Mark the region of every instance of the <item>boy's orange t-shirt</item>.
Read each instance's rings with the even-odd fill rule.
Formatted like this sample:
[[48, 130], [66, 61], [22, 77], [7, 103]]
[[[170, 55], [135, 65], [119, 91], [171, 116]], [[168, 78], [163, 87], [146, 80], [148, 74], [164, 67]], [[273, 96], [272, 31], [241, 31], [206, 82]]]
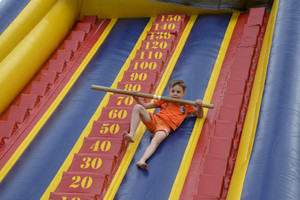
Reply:
[[193, 114], [196, 110], [196, 108], [194, 106], [190, 105], [183, 105], [179, 103], [169, 102], [168, 102], [161, 100], [158, 100], [154, 101], [157, 107], [161, 109], [156, 115], [157, 116], [163, 119], [172, 129], [172, 130], [176, 130], [181, 124], [183, 122], [187, 115], [189, 115]]

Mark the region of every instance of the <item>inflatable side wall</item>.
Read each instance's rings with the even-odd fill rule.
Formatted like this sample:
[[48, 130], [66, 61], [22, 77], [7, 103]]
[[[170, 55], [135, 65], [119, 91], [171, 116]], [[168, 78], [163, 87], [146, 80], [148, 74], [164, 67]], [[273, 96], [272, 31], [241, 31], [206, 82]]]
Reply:
[[[29, 15], [30, 10], [24, 14], [27, 18], [26, 22], [30, 23], [33, 27], [31, 31], [26, 30], [22, 24], [28, 24], [24, 22], [19, 18], [14, 21], [15, 25], [14, 27], [10, 26], [7, 31], [8, 36], [10, 31], [16, 32], [17, 29], [20, 34], [11, 38], [4, 35], [1, 36], [2, 44], [6, 42], [9, 48], [13, 49], [2, 61], [0, 64], [0, 87], [2, 88], [0, 91], [0, 96], [6, 98], [1, 98], [0, 103], [0, 113], [2, 113], [17, 95], [26, 85], [28, 82], [39, 69], [61, 42], [72, 27], [79, 15], [82, 1], [64, 0], [59, 0], [47, 13], [47, 8], [54, 2], [50, 0], [45, 4], [48, 6], [40, 6], [44, 9], [39, 9], [40, 11], [35, 11], [35, 14]], [[40, 1], [33, 5], [29, 5], [25, 9], [31, 9], [31, 7], [39, 6]], [[34, 26], [34, 25], [43, 14], [42, 12], [46, 13], [39, 23]], [[3, 41], [3, 40], [6, 36], [7, 40]], [[21, 40], [22, 36], [25, 38]]]

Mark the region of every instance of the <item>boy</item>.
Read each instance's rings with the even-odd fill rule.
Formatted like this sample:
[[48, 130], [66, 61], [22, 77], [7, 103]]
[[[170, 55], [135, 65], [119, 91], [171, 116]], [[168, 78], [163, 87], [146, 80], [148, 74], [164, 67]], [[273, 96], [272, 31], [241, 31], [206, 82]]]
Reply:
[[[197, 116], [198, 118], [202, 118], [203, 116], [202, 100], [198, 99], [196, 102], [198, 109], [191, 105], [181, 105], [178, 103], [171, 102], [167, 102], [162, 100], [158, 100], [151, 103], [146, 103], [135, 96], [134, 97], [138, 104], [135, 105], [132, 112], [130, 131], [129, 133], [125, 132], [124, 131], [123, 138], [131, 142], [134, 142], [134, 135], [140, 120], [144, 123], [147, 129], [148, 130], [153, 133], [151, 142], [141, 159], [136, 163], [137, 166], [145, 170], [149, 169], [147, 163], [146, 165], [146, 160], [154, 153], [161, 142], [168, 136], [171, 131], [175, 131], [180, 125], [183, 121], [187, 115], [193, 114]], [[185, 91], [186, 85], [182, 80], [173, 80], [170, 84], [169, 93], [170, 97], [180, 99], [185, 95]], [[152, 108], [160, 108], [161, 110], [155, 115], [146, 110]]]

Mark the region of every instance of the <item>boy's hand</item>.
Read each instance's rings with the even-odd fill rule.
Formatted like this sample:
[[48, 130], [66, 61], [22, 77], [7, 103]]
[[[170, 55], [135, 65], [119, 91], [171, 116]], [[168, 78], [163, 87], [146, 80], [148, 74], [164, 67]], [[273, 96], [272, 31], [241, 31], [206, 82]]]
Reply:
[[138, 91], [133, 91], [134, 94], [133, 93], [133, 97], [137, 102], [139, 99], [139, 97], [134, 95], [137, 94], [138, 94]]
[[198, 107], [202, 107], [202, 100], [200, 99], [198, 99], [194, 102], [196, 103]]
[[196, 103], [198, 108], [197, 111], [194, 112], [194, 116], [195, 114], [198, 118], [202, 118], [204, 114], [203, 112], [202, 101], [201, 99], [198, 99], [194, 102]]

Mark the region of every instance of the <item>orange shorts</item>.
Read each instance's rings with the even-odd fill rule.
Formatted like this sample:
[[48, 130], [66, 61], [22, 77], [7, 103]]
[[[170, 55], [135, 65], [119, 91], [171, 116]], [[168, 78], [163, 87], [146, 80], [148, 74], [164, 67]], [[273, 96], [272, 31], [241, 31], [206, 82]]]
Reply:
[[164, 131], [166, 134], [168, 136], [172, 129], [171, 128], [167, 123], [160, 118], [155, 115], [151, 113], [149, 113], [151, 117], [151, 121], [147, 122], [143, 122], [145, 125], [148, 131], [149, 131], [154, 134], [151, 136], [154, 137], [155, 133], [158, 131]]

